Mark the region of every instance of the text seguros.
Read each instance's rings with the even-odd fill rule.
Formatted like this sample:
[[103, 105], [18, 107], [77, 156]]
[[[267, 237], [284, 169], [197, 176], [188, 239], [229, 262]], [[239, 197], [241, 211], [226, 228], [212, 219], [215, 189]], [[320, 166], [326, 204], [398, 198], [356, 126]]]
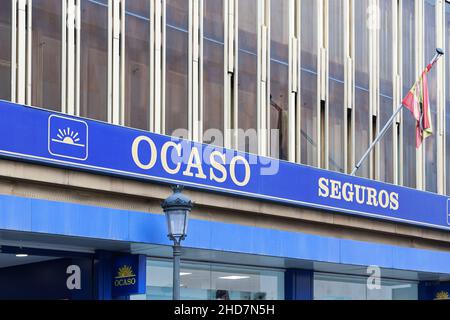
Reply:
[[377, 189], [347, 182], [343, 183], [340, 181], [324, 178], [320, 178], [318, 181], [318, 193], [319, 197], [328, 198], [350, 202], [355, 202], [362, 205], [364, 204], [370, 206], [379, 207], [396, 211], [399, 209], [399, 195], [395, 192], [389, 192], [385, 190], [377, 190]]

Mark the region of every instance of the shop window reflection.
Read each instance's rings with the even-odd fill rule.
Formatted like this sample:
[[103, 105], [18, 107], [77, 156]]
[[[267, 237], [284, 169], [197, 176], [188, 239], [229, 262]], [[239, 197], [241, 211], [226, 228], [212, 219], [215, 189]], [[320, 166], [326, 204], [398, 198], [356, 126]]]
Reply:
[[411, 281], [395, 280], [391, 279], [381, 280], [380, 288], [370, 290], [367, 285], [367, 277], [361, 276], [340, 275], [334, 274], [316, 273], [314, 276], [314, 300], [418, 300], [418, 286], [417, 282]]
[[[193, 263], [183, 263], [180, 274], [181, 278], [181, 298], [184, 300], [282, 300], [284, 297], [284, 273], [279, 271], [209, 264]], [[171, 261], [159, 260], [148, 260], [147, 265], [147, 291], [146, 296], [138, 296], [132, 298], [134, 299], [163, 300], [170, 300], [172, 297], [172, 265]]]

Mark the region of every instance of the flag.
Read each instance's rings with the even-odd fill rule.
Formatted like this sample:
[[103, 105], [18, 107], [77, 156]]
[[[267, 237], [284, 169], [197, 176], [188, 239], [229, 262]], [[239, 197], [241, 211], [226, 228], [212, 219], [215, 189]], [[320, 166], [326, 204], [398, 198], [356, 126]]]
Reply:
[[414, 85], [402, 102], [402, 103], [413, 115], [416, 121], [416, 148], [419, 148], [423, 142], [427, 137], [431, 136], [433, 132], [430, 114], [430, 106], [429, 99], [427, 75], [433, 65], [430, 64], [422, 73], [421, 77], [419, 79]]

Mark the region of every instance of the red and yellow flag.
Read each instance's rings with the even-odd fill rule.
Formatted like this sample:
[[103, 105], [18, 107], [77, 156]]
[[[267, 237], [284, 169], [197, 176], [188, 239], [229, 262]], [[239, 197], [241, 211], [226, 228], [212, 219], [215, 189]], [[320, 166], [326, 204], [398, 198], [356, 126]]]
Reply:
[[423, 71], [421, 76], [407, 95], [402, 102], [403, 105], [410, 110], [416, 120], [416, 148], [419, 148], [423, 142], [427, 137], [431, 136], [433, 132], [430, 114], [430, 106], [429, 99], [427, 75], [432, 67], [431, 63], [427, 68]]

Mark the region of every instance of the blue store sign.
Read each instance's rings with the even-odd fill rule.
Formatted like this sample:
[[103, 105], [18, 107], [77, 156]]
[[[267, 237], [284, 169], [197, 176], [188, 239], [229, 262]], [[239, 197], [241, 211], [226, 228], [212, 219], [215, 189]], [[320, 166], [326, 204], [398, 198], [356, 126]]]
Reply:
[[146, 256], [142, 255], [128, 255], [124, 256], [121, 256], [114, 259], [112, 274], [113, 274], [112, 285], [112, 297], [121, 297], [131, 295], [142, 294], [146, 294]]
[[178, 183], [195, 188], [296, 205], [335, 211], [350, 214], [450, 230], [450, 202], [447, 197], [342, 174], [211, 146], [147, 132], [59, 114], [5, 102], [0, 102], [0, 155], [7, 158], [17, 159], [117, 176], [171, 184]]

